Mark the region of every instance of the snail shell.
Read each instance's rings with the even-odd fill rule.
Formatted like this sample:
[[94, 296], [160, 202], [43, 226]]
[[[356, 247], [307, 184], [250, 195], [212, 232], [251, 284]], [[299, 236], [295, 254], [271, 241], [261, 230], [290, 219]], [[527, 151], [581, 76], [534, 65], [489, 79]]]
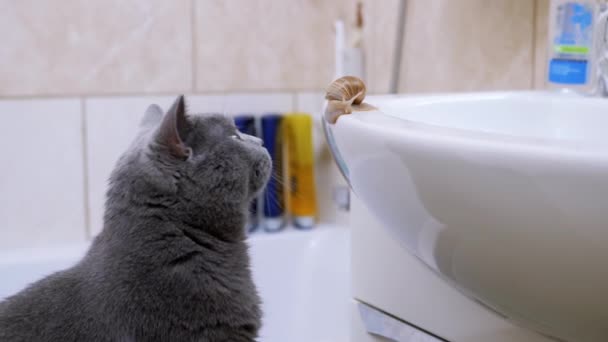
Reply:
[[366, 86], [362, 80], [353, 76], [344, 76], [332, 82], [327, 88], [325, 97], [328, 101], [326, 108], [325, 115], [326, 120], [332, 124], [336, 122], [339, 116], [352, 113], [353, 109], [360, 110], [372, 110], [376, 108], [363, 103], [366, 93]]
[[357, 105], [363, 102], [366, 94], [366, 86], [362, 80], [353, 76], [344, 76], [332, 82], [327, 88], [325, 98], [328, 100], [344, 101], [349, 101], [353, 104]]

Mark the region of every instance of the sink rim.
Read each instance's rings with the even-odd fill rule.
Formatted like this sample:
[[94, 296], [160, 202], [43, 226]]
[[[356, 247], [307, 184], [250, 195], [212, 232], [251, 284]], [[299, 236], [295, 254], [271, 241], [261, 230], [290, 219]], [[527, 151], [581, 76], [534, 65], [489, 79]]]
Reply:
[[[402, 100], [406, 102], [406, 106], [417, 106], [421, 104], [446, 103], [460, 101], [470, 101], [476, 99], [528, 99], [536, 97], [546, 97], [556, 101], [594, 101], [606, 106], [608, 116], [608, 100], [604, 99], [584, 97], [580, 95], [538, 91], [511, 91], [507, 92], [477, 92], [465, 93], [374, 95], [367, 97], [365, 102], [378, 109], [370, 111], [359, 111], [355, 109], [351, 115], [342, 115], [336, 124], [345, 123], [361, 126], [371, 130], [382, 130], [382, 134], [401, 135], [405, 138], [418, 140], [452, 149], [464, 147], [499, 153], [532, 154], [553, 159], [593, 162], [592, 163], [605, 163], [608, 168], [608, 141], [603, 145], [587, 141], [545, 137], [536, 137], [453, 127], [440, 125], [399, 117], [386, 113], [382, 109], [387, 101]], [[376, 119], [380, 114], [381, 120]], [[402, 134], [407, 131], [407, 135]]]

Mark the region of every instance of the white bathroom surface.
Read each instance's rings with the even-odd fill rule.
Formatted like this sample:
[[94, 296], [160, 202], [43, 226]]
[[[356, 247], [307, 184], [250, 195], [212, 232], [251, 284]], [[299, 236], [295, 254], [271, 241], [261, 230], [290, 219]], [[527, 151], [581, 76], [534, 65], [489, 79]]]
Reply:
[[[253, 272], [255, 281], [263, 301], [264, 318], [260, 338], [260, 342], [337, 342], [348, 341], [350, 285], [349, 254], [350, 234], [346, 228], [325, 225], [321, 225], [310, 231], [298, 231], [291, 229], [275, 234], [254, 234], [250, 239]], [[87, 244], [33, 249], [5, 250], [0, 253], [0, 300], [18, 291], [28, 284], [46, 275], [74, 264], [86, 252]]]
[[340, 117], [336, 124], [326, 124], [330, 144], [355, 193], [401, 244], [449, 283], [467, 295], [514, 321], [546, 335], [569, 341], [608, 342], [608, 298], [605, 293], [608, 288], [608, 201], [608, 100], [543, 92], [489, 92], [478, 93], [402, 96], [370, 96], [365, 101], [378, 110], [358, 111]]

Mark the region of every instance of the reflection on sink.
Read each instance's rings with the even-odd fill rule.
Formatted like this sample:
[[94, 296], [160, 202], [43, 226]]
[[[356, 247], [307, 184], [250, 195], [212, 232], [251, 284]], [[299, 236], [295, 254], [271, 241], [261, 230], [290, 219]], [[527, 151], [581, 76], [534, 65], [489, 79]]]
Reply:
[[325, 124], [332, 151], [354, 191], [402, 245], [463, 292], [508, 317], [542, 333], [569, 341], [608, 341], [608, 266], [608, 133], [608, 100], [560, 96], [548, 93], [512, 92], [427, 96], [390, 96], [370, 97], [365, 101], [379, 110], [342, 115], [336, 124]]

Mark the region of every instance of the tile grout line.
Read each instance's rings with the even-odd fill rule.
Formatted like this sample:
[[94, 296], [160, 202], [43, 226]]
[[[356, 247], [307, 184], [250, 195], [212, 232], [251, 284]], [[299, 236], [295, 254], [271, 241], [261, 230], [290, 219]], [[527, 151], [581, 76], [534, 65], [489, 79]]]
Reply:
[[192, 82], [191, 87], [192, 87], [191, 91], [196, 92], [197, 67], [196, 59], [197, 55], [196, 40], [197, 40], [196, 29], [196, 0], [191, 0], [191, 23], [190, 27], [191, 31], [191, 72]]
[[88, 241], [92, 236], [90, 214], [89, 191], [89, 176], [88, 163], [87, 122], [85, 98], [81, 96], [80, 100], [81, 128], [81, 137], [82, 141], [81, 145], [82, 149], [82, 156], [83, 160], [82, 164], [83, 176], [83, 191], [84, 195], [83, 199], [84, 219], [85, 236]]
[[537, 67], [536, 62], [537, 64], [537, 55], [536, 50], [538, 29], [537, 24], [538, 26], [538, 12], [539, 0], [535, 0], [533, 3], [533, 9], [532, 14], [533, 12], [532, 23], [533, 26], [532, 31], [532, 46], [531, 77], [531, 89], [536, 89], [537, 85], [536, 75]]

